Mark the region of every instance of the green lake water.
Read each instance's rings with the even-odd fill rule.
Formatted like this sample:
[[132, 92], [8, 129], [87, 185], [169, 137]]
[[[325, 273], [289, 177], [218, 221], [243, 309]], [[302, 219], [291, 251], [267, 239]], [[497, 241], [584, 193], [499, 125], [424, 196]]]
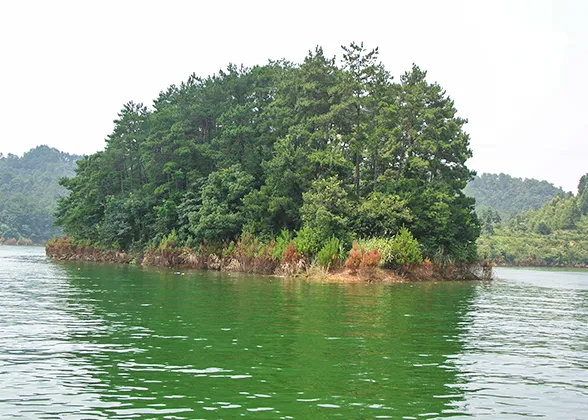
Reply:
[[195, 271], [179, 272], [128, 266], [52, 262], [45, 257], [43, 248], [0, 247], [0, 418], [9, 418], [293, 418], [422, 418], [475, 417], [500, 418], [539, 417], [559, 419], [588, 418], [588, 272], [499, 269], [494, 282], [452, 282], [385, 285], [359, 284], [326, 284], [276, 278]]

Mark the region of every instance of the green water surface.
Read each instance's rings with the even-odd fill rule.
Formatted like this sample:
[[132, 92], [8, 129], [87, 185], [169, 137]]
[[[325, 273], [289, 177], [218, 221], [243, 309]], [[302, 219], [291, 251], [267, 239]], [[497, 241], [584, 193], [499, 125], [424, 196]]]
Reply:
[[588, 273], [535, 273], [528, 270], [501, 270], [502, 279], [492, 283], [454, 282], [383, 285], [359, 284], [332, 284], [212, 272], [160, 270], [129, 266], [50, 262], [39, 248], [0, 247], [0, 300], [0, 416], [28, 418], [292, 418], [432, 418], [460, 416], [582, 418], [588, 399], [588, 333], [587, 322]]

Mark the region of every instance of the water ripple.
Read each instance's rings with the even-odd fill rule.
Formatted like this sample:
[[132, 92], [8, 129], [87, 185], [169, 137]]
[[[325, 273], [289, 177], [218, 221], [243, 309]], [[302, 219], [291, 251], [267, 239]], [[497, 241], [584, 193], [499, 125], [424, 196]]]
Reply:
[[334, 285], [210, 273], [186, 273], [183, 277], [163, 270], [80, 264], [55, 264], [47, 261], [41, 249], [0, 247], [0, 417], [43, 418], [209, 418], [251, 416], [266, 418], [357, 418], [524, 417], [581, 418], [588, 403], [588, 274], [513, 270], [498, 271], [502, 279], [491, 283], [430, 283], [386, 286], [374, 285]]

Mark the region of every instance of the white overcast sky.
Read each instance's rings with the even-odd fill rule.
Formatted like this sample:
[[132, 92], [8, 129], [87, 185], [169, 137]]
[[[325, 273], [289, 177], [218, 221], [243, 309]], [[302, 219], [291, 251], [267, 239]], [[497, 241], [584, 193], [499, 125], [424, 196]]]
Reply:
[[316, 44], [323, 47], [327, 55], [340, 57], [340, 45], [363, 41], [367, 48], [379, 47], [381, 60], [396, 79], [414, 63], [428, 71], [428, 80], [438, 82], [454, 100], [460, 115], [470, 120], [466, 127], [474, 154], [468, 165], [479, 172], [503, 172], [517, 177], [545, 179], [575, 193], [579, 177], [588, 171], [588, 1], [577, 0], [399, 1], [197, 1], [20, 1], [0, 0], [0, 153], [20, 154], [42, 143], [70, 153], [87, 154], [103, 149], [105, 137], [112, 131], [114, 118], [124, 103], [132, 100], [150, 105], [161, 90], [187, 79], [192, 72], [205, 77], [232, 62], [249, 66], [283, 58], [299, 63]]

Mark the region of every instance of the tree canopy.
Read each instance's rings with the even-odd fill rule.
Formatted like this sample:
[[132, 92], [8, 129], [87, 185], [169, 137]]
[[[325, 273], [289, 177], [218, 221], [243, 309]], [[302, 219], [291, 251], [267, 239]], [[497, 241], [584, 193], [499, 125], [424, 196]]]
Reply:
[[154, 100], [151, 108], [132, 102], [123, 105], [104, 150], [80, 160], [75, 177], [61, 182], [71, 193], [59, 201], [56, 220], [71, 237], [114, 248], [133, 249], [156, 243], [176, 231], [179, 241], [191, 246], [207, 241], [228, 242], [246, 233], [265, 238], [275, 237], [282, 230], [303, 232], [319, 244], [334, 236], [346, 243], [361, 237], [389, 237], [405, 226], [414, 234], [426, 256], [446, 254], [463, 261], [475, 259], [475, 241], [480, 233], [472, 199], [461, 192], [474, 175], [465, 164], [471, 153], [468, 134], [463, 129], [466, 120], [458, 116], [453, 101], [439, 85], [426, 80], [427, 73], [415, 65], [395, 82], [378, 58], [378, 49], [369, 50], [359, 43], [343, 47], [342, 61], [327, 57], [319, 46], [299, 64], [279, 60], [248, 68], [233, 65], [205, 78], [192, 75], [182, 84], [169, 86]]

